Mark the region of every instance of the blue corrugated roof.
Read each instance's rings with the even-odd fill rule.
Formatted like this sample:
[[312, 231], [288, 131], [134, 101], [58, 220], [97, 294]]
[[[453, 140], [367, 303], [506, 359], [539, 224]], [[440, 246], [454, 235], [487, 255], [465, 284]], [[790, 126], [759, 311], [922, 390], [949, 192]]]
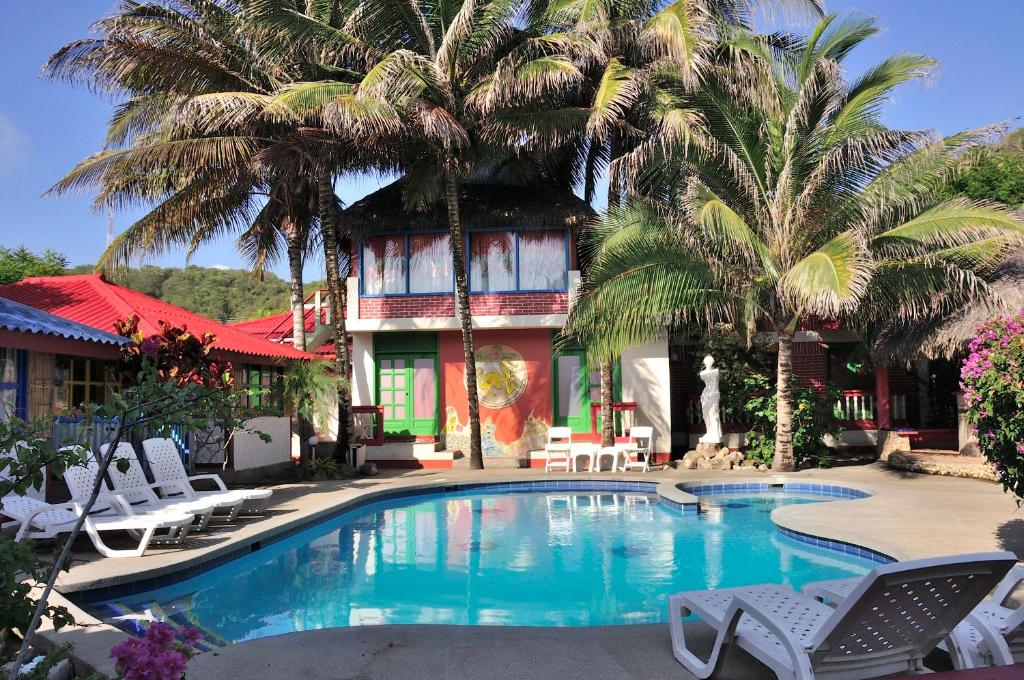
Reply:
[[128, 339], [114, 334], [93, 328], [5, 298], [0, 297], [0, 329], [19, 332], [36, 333], [70, 339], [107, 344], [119, 345], [129, 343]]

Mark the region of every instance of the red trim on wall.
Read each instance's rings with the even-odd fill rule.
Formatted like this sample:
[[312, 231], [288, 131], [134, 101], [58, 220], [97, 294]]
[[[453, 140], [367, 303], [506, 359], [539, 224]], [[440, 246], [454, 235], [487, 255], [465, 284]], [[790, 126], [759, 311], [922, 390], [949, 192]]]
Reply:
[[[568, 310], [568, 292], [563, 292], [470, 294], [470, 306], [472, 314], [487, 316], [505, 316], [566, 314]], [[454, 295], [403, 295], [379, 297], [359, 297], [359, 318], [364, 319], [395, 318], [450, 318], [455, 316]]]
[[25, 333], [7, 330], [0, 330], [0, 346], [37, 352], [63, 354], [88, 358], [105, 359], [116, 359], [119, 355], [119, 350], [116, 346], [49, 336], [36, 333]]
[[367, 463], [374, 463], [378, 468], [395, 469], [449, 469], [453, 467], [453, 462], [450, 460], [422, 460], [413, 458], [411, 459], [386, 459], [376, 460], [371, 458], [367, 458]]

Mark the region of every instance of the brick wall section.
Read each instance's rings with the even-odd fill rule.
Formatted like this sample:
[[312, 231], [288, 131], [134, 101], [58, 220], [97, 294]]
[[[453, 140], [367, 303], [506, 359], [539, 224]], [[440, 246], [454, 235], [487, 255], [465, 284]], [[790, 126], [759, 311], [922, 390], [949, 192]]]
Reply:
[[[564, 292], [549, 293], [518, 293], [470, 294], [470, 307], [474, 316], [505, 316], [566, 314], [568, 309], [568, 294]], [[451, 317], [455, 315], [454, 298], [448, 295], [410, 295], [386, 297], [361, 297], [359, 301], [359, 317], [365, 319], [398, 318], [428, 318]]]
[[793, 342], [793, 370], [796, 377], [795, 383], [796, 387], [812, 387], [816, 389], [824, 389], [827, 377], [827, 370], [825, 348], [822, 343], [814, 342]]

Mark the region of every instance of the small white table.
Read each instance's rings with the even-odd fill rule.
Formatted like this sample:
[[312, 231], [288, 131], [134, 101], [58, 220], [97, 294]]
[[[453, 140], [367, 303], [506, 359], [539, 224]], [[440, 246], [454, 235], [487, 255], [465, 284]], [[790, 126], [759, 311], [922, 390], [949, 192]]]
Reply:
[[580, 467], [578, 466], [577, 462], [580, 457], [587, 457], [587, 464], [583, 469], [589, 472], [593, 472], [596, 458], [597, 447], [594, 445], [587, 445], [578, 449], [574, 449], [571, 453], [572, 472], [580, 471]]
[[601, 457], [610, 456], [612, 460], [611, 472], [615, 472], [619, 470], [619, 457], [623, 450], [623, 445], [622, 444], [599, 448], [593, 456], [590, 471], [595, 472], [601, 471]]

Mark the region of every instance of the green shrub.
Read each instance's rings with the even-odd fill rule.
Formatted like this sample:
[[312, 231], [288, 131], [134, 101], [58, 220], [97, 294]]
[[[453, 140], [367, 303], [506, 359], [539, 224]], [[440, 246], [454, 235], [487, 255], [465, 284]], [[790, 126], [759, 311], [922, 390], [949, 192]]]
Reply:
[[[822, 392], [809, 388], [795, 389], [793, 395], [793, 435], [794, 461], [797, 468], [810, 466], [827, 467], [831, 466], [832, 450], [825, 442], [826, 435], [837, 440], [842, 428], [835, 412], [835, 406], [840, 394], [838, 389], [831, 387]], [[754, 374], [743, 379], [743, 389], [748, 398], [744, 407], [749, 428], [745, 435], [745, 454], [748, 459], [770, 466], [775, 454], [776, 394], [774, 383], [767, 376]]]

